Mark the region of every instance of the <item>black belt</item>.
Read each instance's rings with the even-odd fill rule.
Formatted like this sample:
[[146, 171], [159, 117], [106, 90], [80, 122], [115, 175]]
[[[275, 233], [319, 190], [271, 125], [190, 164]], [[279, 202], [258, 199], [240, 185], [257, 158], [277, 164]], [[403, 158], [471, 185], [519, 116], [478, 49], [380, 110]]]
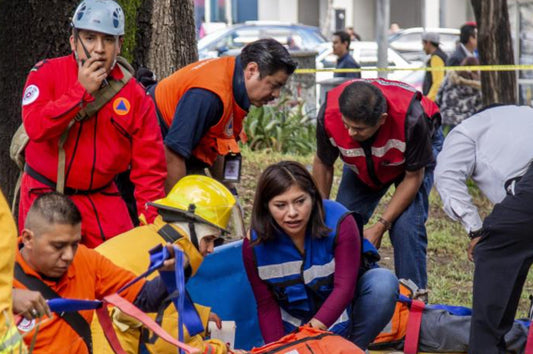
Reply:
[[[24, 167], [24, 171], [30, 176], [36, 180], [46, 185], [56, 191], [56, 183], [38, 172], [32, 168], [26, 163]], [[78, 189], [67, 187], [64, 188], [64, 195], [85, 195], [94, 194], [102, 191], [108, 188], [114, 181], [110, 181], [110, 182], [103, 186], [102, 187], [88, 190]]]

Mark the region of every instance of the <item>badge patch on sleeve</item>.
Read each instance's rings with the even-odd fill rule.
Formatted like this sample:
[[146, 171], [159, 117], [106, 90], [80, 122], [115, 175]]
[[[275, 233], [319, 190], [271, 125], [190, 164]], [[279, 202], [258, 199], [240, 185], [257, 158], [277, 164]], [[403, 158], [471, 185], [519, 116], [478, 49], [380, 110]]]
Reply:
[[120, 97], [116, 99], [115, 99], [113, 103], [113, 109], [115, 113], [122, 116], [128, 114], [130, 110], [130, 105], [129, 101], [125, 98], [124, 97]]
[[23, 106], [26, 105], [33, 103], [38, 97], [39, 95], [39, 88], [35, 85], [32, 84], [27, 87], [24, 93], [22, 103]]

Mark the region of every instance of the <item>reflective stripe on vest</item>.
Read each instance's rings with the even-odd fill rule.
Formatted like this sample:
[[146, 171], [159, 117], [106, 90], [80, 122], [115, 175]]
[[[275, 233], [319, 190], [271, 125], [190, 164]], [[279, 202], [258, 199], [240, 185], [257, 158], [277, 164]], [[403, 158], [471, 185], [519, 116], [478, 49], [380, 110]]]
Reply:
[[[23, 345], [22, 338], [15, 325], [10, 325], [6, 315], [6, 325], [8, 329], [2, 339], [1, 337], [0, 348], [0, 354], [8, 353], [12, 353], [19, 352], [19, 348]], [[24, 350], [20, 350], [20, 352], [25, 352]]]
[[[277, 299], [281, 309], [282, 317], [286, 330], [291, 330], [308, 321], [318, 310], [333, 289], [333, 277], [335, 269], [334, 251], [338, 225], [349, 212], [344, 206], [332, 201], [324, 200], [325, 221], [326, 225], [331, 231], [327, 237], [319, 239], [306, 235], [304, 259], [289, 237], [283, 233], [278, 233], [275, 242], [266, 242], [253, 247], [259, 277], [269, 285]], [[332, 327], [346, 329], [349, 322], [349, 311], [345, 310]], [[251, 237], [252, 241], [258, 238], [256, 234], [252, 229]], [[308, 296], [309, 292], [316, 294], [316, 299]]]
[[288, 262], [280, 264], [275, 264], [264, 266], [259, 266], [258, 271], [259, 277], [264, 280], [269, 280], [277, 278], [280, 278], [284, 276], [289, 276], [296, 275], [300, 274], [303, 262], [304, 261], [291, 261], [293, 262]]
[[[386, 142], [385, 146], [379, 147], [372, 147], [371, 150], [373, 156], [378, 157], [383, 157], [389, 150], [394, 149], [398, 150], [403, 153], [406, 149], [406, 143], [396, 139], [391, 139]], [[341, 154], [346, 157], [365, 157], [364, 151], [362, 148], [358, 148], [346, 149], [338, 146], [338, 148]], [[405, 159], [400, 162], [403, 163]]]
[[[347, 310], [345, 309], [339, 317], [328, 329], [330, 331], [336, 333], [340, 332], [338, 326], [344, 328], [350, 319], [349, 315]], [[282, 321], [291, 325], [296, 328], [305, 324], [305, 321], [299, 319], [293, 316], [287, 312], [282, 308], [280, 308]]]
[[[285, 263], [258, 267], [258, 272], [261, 279], [268, 280], [278, 278], [285, 276], [297, 275], [301, 273], [303, 261], [293, 261]], [[333, 258], [329, 263], [322, 265], [314, 265], [303, 271], [304, 284], [308, 284], [317, 278], [322, 278], [327, 277], [333, 274], [335, 269], [335, 261]]]

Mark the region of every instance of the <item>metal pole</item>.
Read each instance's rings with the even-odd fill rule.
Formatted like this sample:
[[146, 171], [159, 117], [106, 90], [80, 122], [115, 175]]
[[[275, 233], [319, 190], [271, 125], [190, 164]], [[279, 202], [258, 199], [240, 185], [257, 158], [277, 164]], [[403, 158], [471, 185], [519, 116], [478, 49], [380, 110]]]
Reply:
[[205, 23], [210, 23], [211, 21], [211, 0], [205, 0], [204, 5], [204, 17]]
[[[514, 48], [514, 63], [520, 63], [520, 8], [521, 4], [516, 0], [513, 1], [514, 6], [515, 14], [514, 12], [515, 17], [514, 21], [515, 25], [511, 32], [512, 34], [514, 31], [514, 35], [515, 41], [513, 46]], [[516, 79], [516, 88], [515, 86], [517, 100], [516, 104], [520, 104], [520, 86], [521, 82], [519, 73], [521, 71], [515, 71]], [[530, 104], [530, 102], [525, 102], [523, 103]]]
[[446, 0], [439, 0], [439, 27], [447, 27], [446, 24]]
[[[377, 0], [376, 13], [376, 41], [378, 44], [378, 68], [386, 68], [388, 65], [388, 60], [387, 56], [388, 48], [388, 38], [387, 34], [390, 21], [390, 0]], [[388, 73], [381, 71], [377, 73], [379, 77], [386, 78]]]
[[226, 5], [225, 8], [226, 21], [229, 27], [230, 26], [233, 24], [232, 13], [232, 0], [226, 0], [225, 5]]

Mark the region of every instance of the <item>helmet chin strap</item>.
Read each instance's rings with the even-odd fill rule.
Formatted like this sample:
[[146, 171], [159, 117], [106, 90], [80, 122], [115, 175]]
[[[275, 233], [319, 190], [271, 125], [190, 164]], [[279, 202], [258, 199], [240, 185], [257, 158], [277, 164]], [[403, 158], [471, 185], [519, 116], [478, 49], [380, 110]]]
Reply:
[[[89, 52], [85, 46], [79, 35], [79, 33], [78, 29], [74, 28], [74, 33], [76, 40], [76, 41], [80, 43], [83, 50], [88, 60], [91, 57]], [[76, 51], [75, 50], [75, 55], [77, 60], [79, 59]]]
[[188, 223], [189, 231], [190, 235], [190, 239], [191, 241], [198, 251], [200, 251], [198, 239], [195, 226], [195, 223], [191, 221], [191, 222]]

